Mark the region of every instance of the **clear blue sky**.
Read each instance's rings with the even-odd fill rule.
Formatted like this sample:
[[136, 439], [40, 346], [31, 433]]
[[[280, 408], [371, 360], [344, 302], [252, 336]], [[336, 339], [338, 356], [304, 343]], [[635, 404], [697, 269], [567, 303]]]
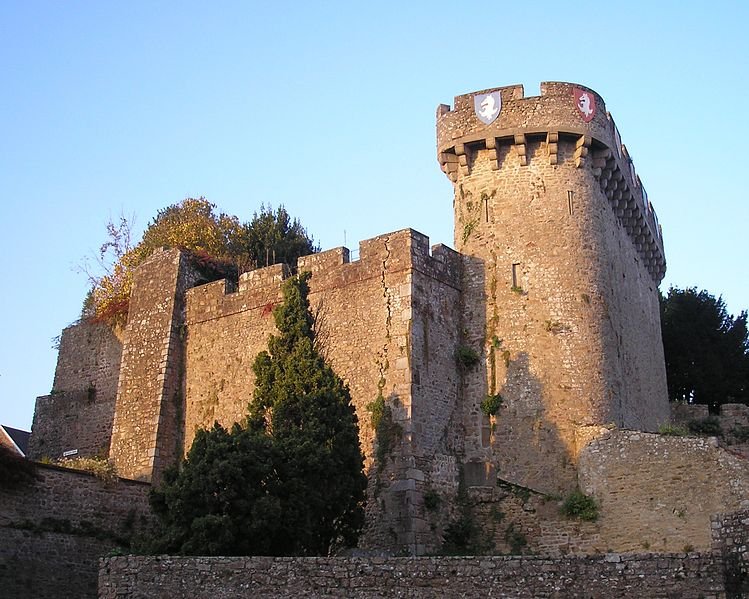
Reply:
[[537, 93], [540, 80], [580, 82], [598, 91], [607, 102], [662, 223], [669, 271], [661, 288], [695, 286], [723, 296], [732, 314], [749, 307], [749, 275], [745, 253], [749, 215], [746, 190], [749, 80], [748, 2], [375, 2], [53, 2], [6, 0], [0, 3], [0, 226], [2, 298], [0, 313], [0, 423], [30, 429], [35, 397], [50, 392], [56, 359], [51, 339], [78, 317], [88, 283], [73, 267], [102, 243], [108, 218], [135, 213], [140, 232], [159, 209], [189, 196], [205, 196], [224, 211], [248, 220], [261, 203], [284, 204], [326, 249], [347, 243], [354, 250], [359, 240], [409, 226], [452, 246], [452, 187], [440, 171], [435, 156], [434, 122], [436, 106], [459, 94], [494, 86], [523, 83], [528, 96]]

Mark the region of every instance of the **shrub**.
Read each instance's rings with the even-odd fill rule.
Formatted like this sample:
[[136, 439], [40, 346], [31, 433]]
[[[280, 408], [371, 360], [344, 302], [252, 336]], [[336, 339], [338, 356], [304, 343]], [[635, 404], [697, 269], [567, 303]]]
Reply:
[[739, 425], [731, 430], [732, 435], [738, 443], [744, 443], [749, 442], [749, 426]]
[[466, 346], [459, 346], [456, 351], [455, 356], [458, 368], [461, 372], [467, 372], [476, 366], [479, 361], [479, 355], [473, 348]]
[[685, 436], [689, 433], [685, 428], [677, 425], [669, 424], [663, 424], [659, 426], [658, 431], [659, 434], [669, 436]]
[[689, 431], [695, 434], [701, 435], [722, 437], [723, 434], [720, 422], [715, 416], [709, 416], [703, 419], [691, 420], [688, 424]]
[[480, 407], [483, 413], [488, 416], [495, 416], [499, 410], [503, 403], [503, 397], [499, 394], [492, 395], [487, 395], [485, 399], [482, 402]]
[[578, 489], [567, 496], [561, 508], [562, 514], [569, 518], [587, 521], [595, 521], [598, 517], [598, 506], [594, 498], [583, 493]]

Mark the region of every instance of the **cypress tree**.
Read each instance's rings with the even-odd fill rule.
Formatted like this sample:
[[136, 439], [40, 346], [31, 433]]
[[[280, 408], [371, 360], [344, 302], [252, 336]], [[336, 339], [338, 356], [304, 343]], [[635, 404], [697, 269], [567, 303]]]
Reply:
[[271, 437], [280, 456], [278, 474], [283, 495], [280, 499], [284, 512], [282, 535], [288, 554], [326, 555], [339, 545], [354, 545], [364, 521], [363, 503], [366, 485], [358, 434], [358, 424], [348, 388], [325, 361], [315, 347], [314, 321], [308, 304], [309, 272], [287, 279], [283, 287], [284, 302], [273, 310], [278, 334], [270, 337], [267, 351], [258, 355], [253, 367], [256, 377], [254, 396], [250, 405], [248, 423], [251, 430], [262, 431]]

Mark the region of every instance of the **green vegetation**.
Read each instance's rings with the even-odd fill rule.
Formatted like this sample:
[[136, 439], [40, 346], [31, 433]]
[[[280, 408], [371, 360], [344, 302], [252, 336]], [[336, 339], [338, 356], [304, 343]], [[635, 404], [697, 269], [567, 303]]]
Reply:
[[249, 223], [241, 223], [237, 217], [215, 212], [215, 205], [202, 198], [189, 198], [159, 211], [144, 233], [142, 240], [133, 247], [131, 237], [132, 223], [125, 217], [107, 224], [107, 241], [101, 246], [93, 266], [87, 261], [82, 268], [90, 278], [91, 290], [84, 301], [83, 316], [115, 324], [125, 324], [135, 269], [157, 249], [164, 247], [179, 248], [189, 253], [195, 265], [207, 280], [237, 277], [238, 273], [257, 267], [282, 262], [294, 266], [298, 257], [318, 250], [297, 219], [292, 219], [282, 206], [276, 210], [263, 206]]
[[441, 498], [439, 494], [433, 489], [428, 489], [424, 494], [424, 505], [426, 510], [431, 511], [437, 511], [441, 503]]
[[745, 443], [749, 442], [749, 426], [739, 425], [734, 427], [730, 432], [733, 437], [737, 443]]
[[472, 220], [465, 223], [463, 230], [462, 239], [463, 243], [467, 243], [466, 242], [478, 224], [478, 221]]
[[689, 403], [707, 404], [714, 413], [722, 403], [749, 403], [749, 335], [747, 329], [747, 312], [743, 311], [735, 318], [728, 314], [722, 298], [716, 298], [705, 291], [698, 291], [694, 288], [681, 290], [672, 287], [666, 296], [660, 297], [661, 321], [669, 397], [673, 401], [685, 401]]
[[467, 372], [475, 367], [479, 362], [479, 354], [473, 348], [466, 346], [459, 346], [456, 350], [455, 357], [458, 368], [463, 373]]
[[598, 506], [594, 498], [586, 495], [578, 489], [567, 496], [561, 508], [561, 513], [567, 517], [572, 519], [576, 519], [584, 521], [595, 521], [598, 517]]
[[64, 458], [57, 460], [51, 463], [59, 466], [71, 469], [84, 471], [92, 474], [108, 485], [117, 482], [118, 478], [117, 472], [113, 463], [104, 458], [94, 457], [74, 457], [72, 458]]
[[703, 419], [690, 420], [687, 425], [690, 432], [698, 435], [723, 437], [723, 432], [718, 418], [714, 416], [709, 416]]
[[487, 395], [485, 399], [482, 402], [480, 407], [483, 413], [488, 416], [495, 416], [503, 404], [503, 397], [499, 394], [495, 394], [493, 395]]
[[684, 436], [688, 435], [688, 431], [686, 428], [671, 424], [666, 423], [659, 426], [658, 431], [659, 434], [669, 436]]
[[285, 281], [283, 288], [284, 302], [272, 311], [279, 334], [269, 337], [268, 350], [258, 354], [253, 367], [257, 383], [244, 427], [236, 423], [229, 431], [217, 424], [210, 431], [200, 430], [181, 468], [168, 471], [163, 485], [151, 493], [152, 505], [161, 525], [146, 547], [151, 553], [172, 552], [195, 555], [329, 555], [342, 546], [354, 546], [364, 521], [363, 503], [366, 484], [358, 436], [358, 425], [348, 388], [316, 351], [313, 322], [308, 303], [308, 272]]
[[522, 554], [523, 550], [528, 544], [527, 538], [523, 532], [515, 527], [515, 523], [510, 523], [505, 532], [505, 541], [510, 545], [510, 553], [514, 555]]
[[397, 442], [402, 437], [402, 427], [393, 419], [392, 408], [385, 401], [383, 396], [379, 395], [376, 400], [368, 405], [367, 407], [371, 414], [371, 420], [372, 426], [375, 432], [376, 444], [375, 455], [378, 472], [384, 468], [387, 457], [391, 454]]

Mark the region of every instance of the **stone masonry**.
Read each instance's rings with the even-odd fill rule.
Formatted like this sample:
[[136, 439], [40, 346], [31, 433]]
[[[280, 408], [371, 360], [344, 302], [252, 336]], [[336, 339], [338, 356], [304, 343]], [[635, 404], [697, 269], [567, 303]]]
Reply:
[[[600, 97], [589, 89], [562, 83], [543, 83], [540, 96], [525, 98], [520, 85], [456, 97], [454, 107], [440, 106], [436, 114], [439, 160], [455, 188], [455, 245], [463, 259], [464, 342], [482, 355], [481, 367], [464, 379], [465, 459], [487, 462], [504, 479], [548, 493], [564, 492], [574, 487], [577, 455], [587, 437], [585, 427], [612, 423], [625, 428], [654, 430], [669, 418], [658, 305], [657, 286], [665, 271], [661, 235], [647, 197], [625, 151], [616, 141], [617, 131]], [[486, 126], [474, 112], [474, 97], [494, 92], [500, 95], [502, 108], [495, 121]], [[500, 393], [505, 402], [490, 424], [478, 407], [484, 396]], [[589, 123], [577, 109], [573, 93], [578, 89], [594, 97], [597, 109]]]
[[0, 597], [27, 597], [37, 599], [71, 599], [96, 597], [97, 560], [115, 549], [126, 550], [133, 536], [139, 533], [151, 519], [148, 497], [149, 484], [119, 479], [105, 481], [85, 472], [38, 464], [31, 480], [10, 486], [4, 480], [0, 485]]

